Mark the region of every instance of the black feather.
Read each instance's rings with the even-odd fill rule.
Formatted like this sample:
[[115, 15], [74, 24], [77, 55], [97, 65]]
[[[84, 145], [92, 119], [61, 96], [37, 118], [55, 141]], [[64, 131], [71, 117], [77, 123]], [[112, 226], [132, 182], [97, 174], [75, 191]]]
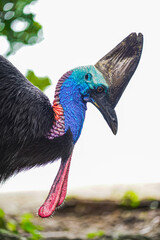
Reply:
[[39, 166], [53, 161], [58, 158], [64, 159], [70, 156], [73, 146], [72, 135], [70, 129], [67, 133], [60, 137], [52, 140], [48, 139], [47, 136], [53, 124], [54, 118], [54, 113], [49, 100], [41, 91], [30, 83], [12, 64], [0, 55], [0, 181], [3, 181], [22, 170], [29, 169], [35, 166]]

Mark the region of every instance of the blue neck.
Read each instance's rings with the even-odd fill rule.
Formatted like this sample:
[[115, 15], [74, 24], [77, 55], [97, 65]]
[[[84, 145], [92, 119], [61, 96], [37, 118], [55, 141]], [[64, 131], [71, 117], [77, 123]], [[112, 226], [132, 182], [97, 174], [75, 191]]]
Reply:
[[86, 104], [83, 100], [79, 89], [80, 86], [70, 77], [63, 83], [63, 84], [61, 88], [60, 95], [59, 94], [60, 99], [60, 103], [64, 111], [65, 125], [65, 132], [70, 128], [71, 131], [73, 135], [73, 141], [75, 144], [81, 134], [82, 126], [83, 128], [83, 123], [85, 118]]

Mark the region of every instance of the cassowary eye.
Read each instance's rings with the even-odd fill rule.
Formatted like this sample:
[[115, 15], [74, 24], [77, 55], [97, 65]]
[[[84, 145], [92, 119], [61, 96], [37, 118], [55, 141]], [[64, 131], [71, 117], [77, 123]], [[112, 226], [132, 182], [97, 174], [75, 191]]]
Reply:
[[88, 73], [85, 75], [85, 80], [90, 81], [92, 78], [92, 74]]
[[102, 93], [104, 90], [105, 89], [101, 86], [98, 86], [100, 87], [96, 87], [98, 88], [96, 89], [98, 93]]

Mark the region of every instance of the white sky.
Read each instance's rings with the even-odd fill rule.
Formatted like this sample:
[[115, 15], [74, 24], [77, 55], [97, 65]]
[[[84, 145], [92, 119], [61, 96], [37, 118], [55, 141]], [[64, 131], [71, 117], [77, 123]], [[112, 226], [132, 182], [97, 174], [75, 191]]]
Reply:
[[[52, 80], [53, 84], [46, 92], [52, 102], [54, 95], [54, 88], [58, 80], [65, 72], [78, 66], [94, 64], [109, 51], [128, 35], [132, 32], [142, 32], [144, 36], [144, 43], [143, 54], [139, 65], [126, 90], [116, 108], [119, 124], [119, 129], [116, 136], [113, 135], [107, 124], [96, 108], [89, 103], [82, 134], [74, 150], [71, 166], [68, 188], [76, 188], [80, 186], [117, 183], [160, 182], [160, 152], [159, 148], [160, 120], [159, 106], [160, 100], [160, 63], [159, 59], [160, 55], [160, 0], [149, 1], [145, 0], [136, 0], [132, 1], [124, 0], [119, 1], [113, 0], [61, 0], [57, 1], [47, 0], [40, 0], [31, 8], [36, 14], [36, 20], [43, 24], [44, 40], [39, 44], [29, 47], [24, 47], [8, 59], [25, 75], [27, 69], [33, 69], [37, 75], [42, 76], [48, 75]], [[59, 162], [23, 173], [22, 173], [11, 179], [1, 187], [1, 191], [34, 190], [42, 189], [49, 190], [52, 183], [58, 170]], [[1, 39], [0, 52], [3, 53], [6, 44]]]

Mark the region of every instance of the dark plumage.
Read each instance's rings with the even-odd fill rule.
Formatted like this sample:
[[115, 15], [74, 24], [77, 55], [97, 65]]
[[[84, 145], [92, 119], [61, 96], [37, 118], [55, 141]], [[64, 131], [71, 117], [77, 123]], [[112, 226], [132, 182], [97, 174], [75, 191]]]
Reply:
[[72, 139], [72, 135], [69, 129], [62, 137], [51, 140], [46, 137], [52, 127], [54, 119], [54, 113], [48, 97], [43, 94], [39, 89], [34, 86], [10, 63], [4, 57], [0, 56], [0, 141], [0, 181], [3, 181], [14, 174], [18, 173], [20, 171], [51, 162], [59, 158], [65, 159], [69, 157], [73, 147]]

